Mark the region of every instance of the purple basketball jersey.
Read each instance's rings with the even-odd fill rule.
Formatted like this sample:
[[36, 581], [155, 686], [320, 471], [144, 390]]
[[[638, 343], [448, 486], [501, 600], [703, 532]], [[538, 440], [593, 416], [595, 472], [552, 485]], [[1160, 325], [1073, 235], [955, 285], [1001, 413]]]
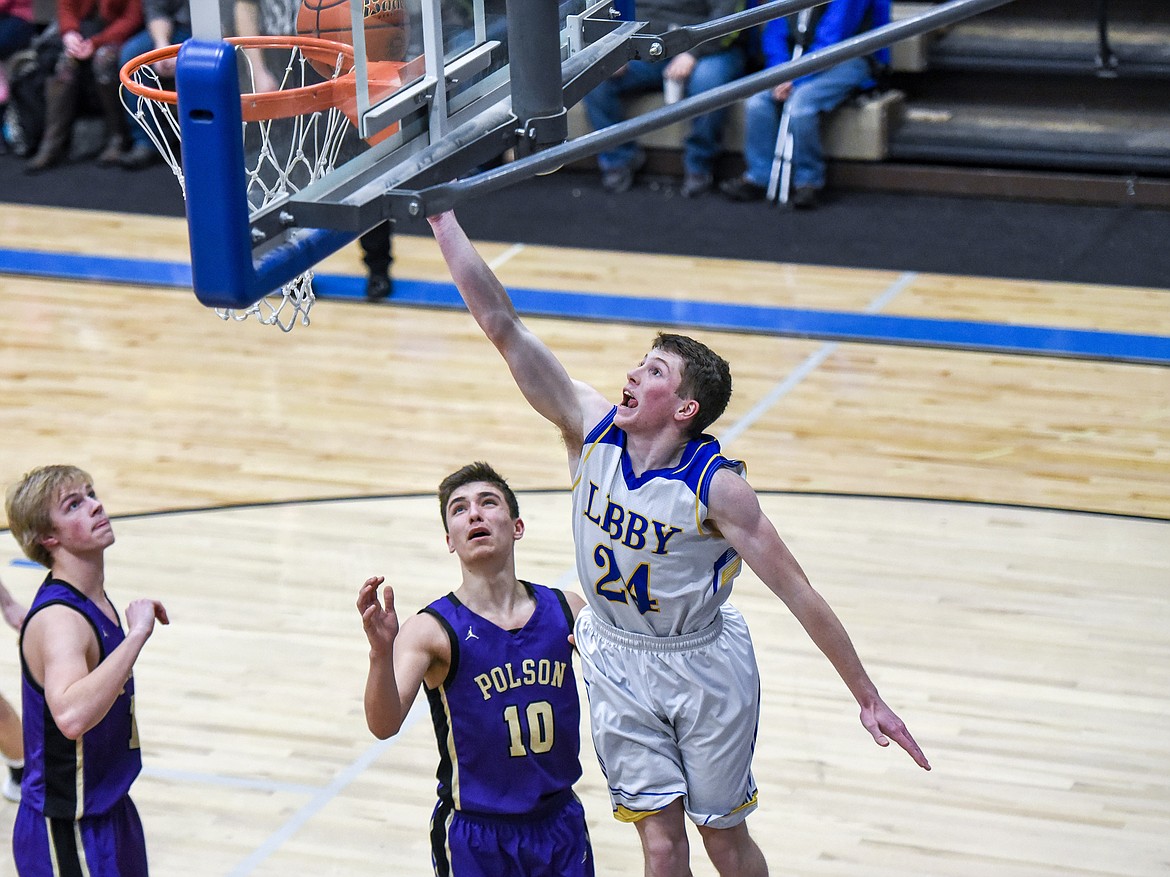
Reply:
[[[21, 805], [33, 808], [49, 818], [75, 820], [104, 813], [125, 797], [141, 769], [141, 757], [133, 712], [134, 683], [132, 675], [105, 717], [77, 741], [68, 739], [55, 724], [46, 702], [43, 688], [33, 679], [22, 654], [22, 694], [25, 758]], [[88, 619], [98, 640], [101, 661], [126, 638], [119, 622], [111, 620], [90, 600], [66, 582], [48, 577], [35, 595], [24, 624], [42, 609], [53, 604], [67, 605]]]
[[427, 691], [440, 755], [438, 797], [457, 810], [496, 816], [531, 814], [569, 790], [580, 775], [580, 708], [568, 637], [572, 630], [571, 613], [562, 593], [547, 587], [525, 583], [537, 603], [531, 619], [518, 631], [505, 631], [468, 609], [451, 593], [422, 610], [439, 619], [451, 640], [451, 666], [441, 686]]

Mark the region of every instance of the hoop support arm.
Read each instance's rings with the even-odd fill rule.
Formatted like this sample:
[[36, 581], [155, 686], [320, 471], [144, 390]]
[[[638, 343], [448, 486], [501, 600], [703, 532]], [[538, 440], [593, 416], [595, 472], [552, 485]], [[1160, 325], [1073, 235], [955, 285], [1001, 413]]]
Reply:
[[698, 45], [777, 18], [826, 4], [831, 0], [773, 0], [767, 3], [703, 23], [679, 27], [662, 34], [640, 34], [633, 39], [641, 60], [660, 61], [685, 52]]

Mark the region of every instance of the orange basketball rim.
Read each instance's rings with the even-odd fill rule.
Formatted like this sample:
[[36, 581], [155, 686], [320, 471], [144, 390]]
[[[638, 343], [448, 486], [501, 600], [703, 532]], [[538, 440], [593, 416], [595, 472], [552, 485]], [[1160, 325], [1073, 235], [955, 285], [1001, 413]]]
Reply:
[[[256, 122], [306, 115], [335, 108], [340, 109], [353, 125], [357, 126], [357, 79], [354, 69], [354, 48], [343, 43], [305, 35], [229, 37], [224, 41], [240, 48], [273, 49], [300, 52], [316, 70], [333, 70], [332, 76], [320, 82], [268, 92], [245, 93], [240, 96], [243, 122]], [[148, 80], [137, 75], [141, 69], [162, 61], [177, 58], [181, 45], [171, 45], [147, 52], [127, 62], [120, 71], [120, 80], [128, 91], [145, 100], [175, 106], [178, 102], [177, 91], [153, 87]], [[398, 61], [372, 61], [367, 64], [370, 104], [374, 103], [391, 95], [417, 74], [418, 64]], [[398, 130], [396, 124], [376, 134], [369, 142], [376, 143]]]

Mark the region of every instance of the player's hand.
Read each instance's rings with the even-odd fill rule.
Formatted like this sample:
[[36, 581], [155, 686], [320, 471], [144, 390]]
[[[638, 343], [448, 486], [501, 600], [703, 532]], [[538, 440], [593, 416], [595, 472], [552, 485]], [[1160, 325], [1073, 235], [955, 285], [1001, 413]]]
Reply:
[[383, 591], [383, 603], [379, 602], [378, 589], [386, 580], [381, 576], [374, 576], [367, 579], [359, 591], [357, 605], [370, 646], [372, 655], [388, 654], [399, 631], [399, 623], [395, 612], [393, 588], [387, 585]]
[[773, 99], [778, 102], [786, 101], [791, 95], [793, 86], [791, 81], [781, 83], [774, 87], [772, 94]]
[[887, 747], [891, 738], [911, 756], [920, 767], [929, 771], [931, 767], [926, 757], [902, 721], [880, 698], [875, 704], [862, 707], [860, 718], [862, 723], [880, 746]]
[[163, 625], [169, 624], [169, 619], [166, 611], [162, 603], [156, 600], [145, 598], [133, 600], [126, 608], [125, 615], [130, 632], [140, 631], [149, 637], [153, 631], [156, 620]]

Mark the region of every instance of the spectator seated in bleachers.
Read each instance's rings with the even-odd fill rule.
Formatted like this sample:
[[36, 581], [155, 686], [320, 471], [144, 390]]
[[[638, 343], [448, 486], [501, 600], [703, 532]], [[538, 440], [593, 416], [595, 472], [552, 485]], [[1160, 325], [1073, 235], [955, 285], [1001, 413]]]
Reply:
[[[191, 37], [191, 16], [188, 0], [142, 0], [146, 26], [122, 45], [118, 67], [149, 51], [182, 42]], [[143, 126], [132, 118], [128, 122], [130, 148], [119, 156], [119, 163], [127, 169], [136, 170], [145, 168], [161, 160], [161, 155]], [[153, 69], [161, 77], [174, 78], [175, 60], [155, 62]]]
[[[872, 56], [848, 60], [821, 72], [810, 74], [751, 96], [746, 102], [744, 156], [746, 170], [740, 178], [726, 181], [719, 188], [726, 197], [736, 201], [752, 201], [764, 199], [773, 174], [783, 113], [788, 113], [787, 133], [791, 136], [791, 202], [795, 208], [815, 208], [825, 185], [826, 169], [820, 129], [822, 116], [833, 111], [850, 97], [876, 85], [880, 68], [889, 63], [889, 49], [884, 49]], [[807, 13], [774, 19], [762, 25], [762, 51], [767, 67], [784, 63], [805, 52], [833, 45], [872, 28], [887, 24], [890, 19], [890, 0], [834, 0]]]
[[[733, 81], [745, 72], [745, 57], [736, 33], [722, 39], [709, 41], [664, 61], [632, 60], [585, 96], [584, 101], [590, 123], [595, 130], [619, 123], [626, 117], [622, 96], [664, 89], [664, 82], [672, 82], [689, 97]], [[723, 128], [728, 109], [723, 108], [695, 117], [683, 148], [684, 178], [680, 193], [686, 198], [699, 195], [712, 188], [714, 164], [722, 148]], [[743, 0], [637, 0], [637, 18], [648, 20], [650, 33], [664, 33], [670, 29], [704, 22], [740, 11], [743, 7]], [[598, 157], [604, 188], [612, 192], [628, 191], [645, 161], [645, 155], [636, 143], [630, 142], [600, 153]]]
[[105, 124], [104, 147], [96, 158], [99, 165], [118, 165], [127, 145], [129, 131], [127, 116], [119, 97], [119, 62], [121, 46], [143, 27], [141, 0], [58, 0], [57, 19], [60, 36], [59, 54], [51, 74], [45, 84], [45, 128], [37, 152], [25, 167], [28, 173], [38, 173], [60, 164], [69, 155], [73, 126], [83, 102], [94, 99], [99, 107]]

